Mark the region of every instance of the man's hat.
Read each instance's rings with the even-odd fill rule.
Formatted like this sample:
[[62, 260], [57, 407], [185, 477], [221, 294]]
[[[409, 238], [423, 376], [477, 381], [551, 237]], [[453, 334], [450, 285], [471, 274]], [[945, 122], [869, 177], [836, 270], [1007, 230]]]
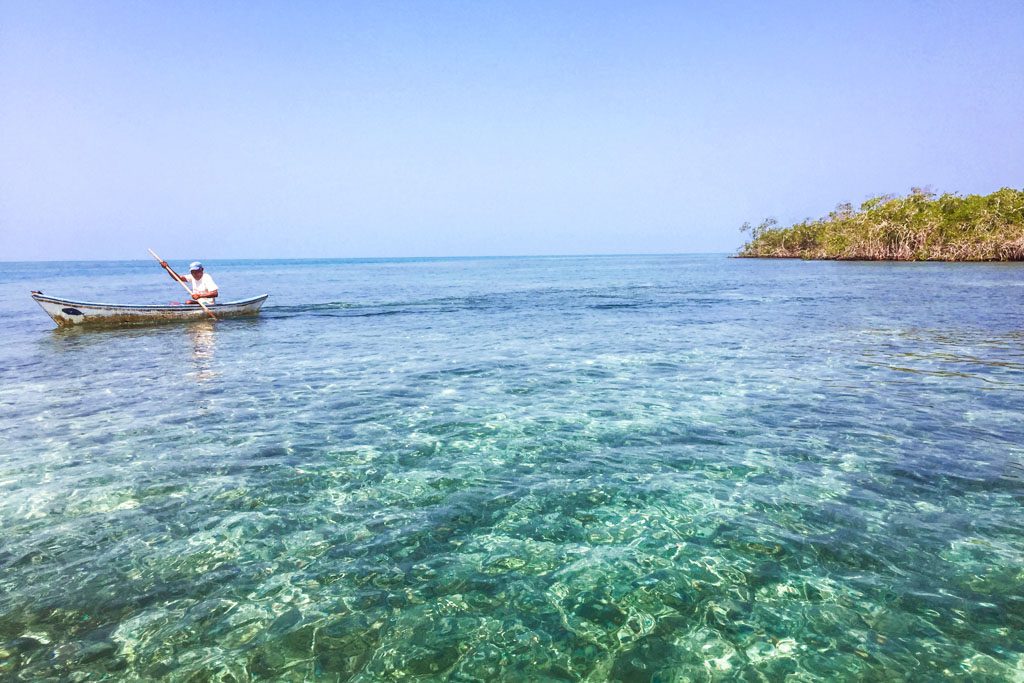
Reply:
[[203, 270], [203, 265], [200, 261], [195, 261], [190, 264], [190, 271]]

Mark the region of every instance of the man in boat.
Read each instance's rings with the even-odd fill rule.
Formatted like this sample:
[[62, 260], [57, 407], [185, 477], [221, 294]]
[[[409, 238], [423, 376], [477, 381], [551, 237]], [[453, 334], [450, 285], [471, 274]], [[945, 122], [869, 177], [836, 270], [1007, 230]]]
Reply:
[[203, 264], [198, 261], [190, 263], [190, 274], [183, 276], [176, 273], [165, 261], [160, 261], [161, 266], [169, 273], [172, 278], [189, 286], [192, 293], [192, 299], [188, 304], [197, 304], [199, 299], [205, 299], [208, 305], [214, 304], [219, 293], [217, 285], [209, 274], [205, 273]]

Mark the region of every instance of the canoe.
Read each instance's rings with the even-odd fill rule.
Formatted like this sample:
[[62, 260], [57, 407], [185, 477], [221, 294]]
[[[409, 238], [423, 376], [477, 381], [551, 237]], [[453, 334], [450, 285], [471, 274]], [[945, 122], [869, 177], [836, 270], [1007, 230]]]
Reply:
[[[81, 325], [119, 325], [209, 319], [206, 313], [199, 305], [126, 305], [75, 301], [46, 296], [41, 292], [31, 292], [32, 297], [59, 326], [66, 327]], [[269, 295], [265, 294], [250, 299], [207, 305], [218, 319], [224, 318], [256, 315]]]

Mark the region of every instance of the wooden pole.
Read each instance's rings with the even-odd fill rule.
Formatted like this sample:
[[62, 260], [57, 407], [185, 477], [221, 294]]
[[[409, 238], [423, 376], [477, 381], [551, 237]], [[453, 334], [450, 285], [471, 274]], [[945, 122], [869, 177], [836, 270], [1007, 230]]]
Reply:
[[[212, 320], [217, 320], [216, 316], [213, 313], [201, 299], [194, 299], [206, 312]], [[192, 293], [184, 282], [176, 277], [173, 278], [189, 293], [190, 297]], [[163, 261], [152, 249], [148, 249], [149, 253], [159, 262], [163, 265]]]

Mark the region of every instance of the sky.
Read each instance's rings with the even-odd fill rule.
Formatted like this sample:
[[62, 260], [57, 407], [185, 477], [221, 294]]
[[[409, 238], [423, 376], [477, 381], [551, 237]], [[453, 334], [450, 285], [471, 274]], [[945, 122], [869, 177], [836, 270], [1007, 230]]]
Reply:
[[3, 0], [0, 4], [0, 260], [148, 259], [147, 246], [169, 258], [290, 258], [732, 252], [744, 242], [738, 226], [772, 216], [784, 224], [825, 214], [838, 203], [924, 186], [965, 195], [1024, 185], [1024, 1], [988, 2], [625, 2], [579, 1], [170, 2]]

